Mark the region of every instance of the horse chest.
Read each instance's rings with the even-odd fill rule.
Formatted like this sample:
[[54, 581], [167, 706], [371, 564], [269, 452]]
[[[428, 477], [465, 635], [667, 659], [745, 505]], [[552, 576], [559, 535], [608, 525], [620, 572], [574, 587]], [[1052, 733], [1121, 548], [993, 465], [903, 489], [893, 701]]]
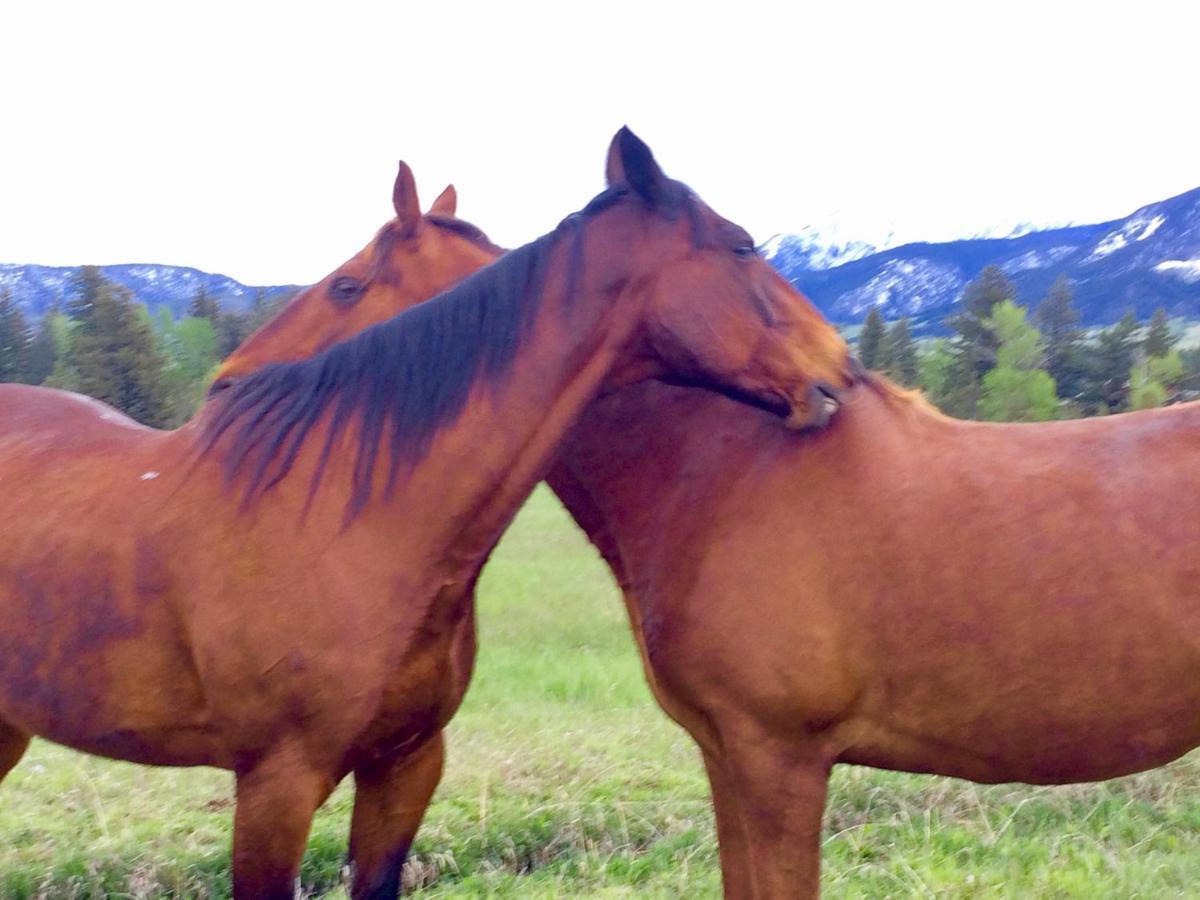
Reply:
[[439, 590], [436, 614], [428, 615], [393, 648], [393, 657], [385, 672], [375, 713], [359, 744], [373, 752], [411, 743], [414, 747], [447, 723], [459, 706], [468, 685], [475, 654], [475, 630], [472, 585], [455, 584]]

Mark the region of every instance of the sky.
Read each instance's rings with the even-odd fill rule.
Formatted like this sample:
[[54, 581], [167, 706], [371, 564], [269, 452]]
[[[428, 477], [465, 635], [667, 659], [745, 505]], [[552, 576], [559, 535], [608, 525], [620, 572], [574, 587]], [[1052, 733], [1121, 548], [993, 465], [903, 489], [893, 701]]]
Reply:
[[811, 227], [844, 240], [939, 240], [1037, 223], [1100, 222], [1200, 185], [1200, 80], [1196, 60], [1200, 5], [1187, 3], [961, 2], [681, 3], [609, 0], [601, 4], [498, 2], [286, 3], [42, 2], [4, 5], [0, 30], [0, 262], [64, 265], [151, 262], [188, 265], [254, 284], [315, 282], [360, 248], [388, 218], [397, 159], [410, 163], [426, 205], [450, 181], [459, 189], [459, 212], [508, 247], [546, 232], [603, 188], [604, 153], [614, 131], [626, 123], [648, 142], [667, 173], [688, 183], [719, 212], [747, 227], [758, 240]]

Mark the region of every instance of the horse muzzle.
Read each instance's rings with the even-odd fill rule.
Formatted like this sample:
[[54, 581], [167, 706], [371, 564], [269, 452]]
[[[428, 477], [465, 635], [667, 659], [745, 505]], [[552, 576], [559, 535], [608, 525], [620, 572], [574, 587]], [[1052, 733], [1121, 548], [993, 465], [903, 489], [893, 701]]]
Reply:
[[785, 426], [794, 431], [812, 431], [824, 429], [841, 407], [841, 401], [837, 391], [830, 385], [823, 383], [817, 383], [809, 386], [801, 399], [794, 399], [790, 405], [790, 411], [785, 420]]

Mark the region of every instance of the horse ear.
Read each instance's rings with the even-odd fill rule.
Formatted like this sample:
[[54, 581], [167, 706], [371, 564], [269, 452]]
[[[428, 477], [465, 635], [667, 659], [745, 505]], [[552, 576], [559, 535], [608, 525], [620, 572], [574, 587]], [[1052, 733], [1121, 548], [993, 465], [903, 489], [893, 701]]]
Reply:
[[652, 206], [657, 206], [666, 195], [669, 181], [655, 160], [648, 146], [625, 125], [615, 135], [609, 147], [606, 169], [608, 187], [627, 187]]
[[400, 161], [397, 175], [393, 190], [393, 205], [399, 227], [398, 234], [402, 237], [410, 237], [416, 232], [420, 224], [421, 215], [414, 177], [410, 168], [404, 161]]
[[429, 213], [450, 217], [454, 217], [456, 213], [457, 201], [457, 195], [455, 187], [451, 184], [446, 187], [443, 191], [435, 200], [429, 208]]

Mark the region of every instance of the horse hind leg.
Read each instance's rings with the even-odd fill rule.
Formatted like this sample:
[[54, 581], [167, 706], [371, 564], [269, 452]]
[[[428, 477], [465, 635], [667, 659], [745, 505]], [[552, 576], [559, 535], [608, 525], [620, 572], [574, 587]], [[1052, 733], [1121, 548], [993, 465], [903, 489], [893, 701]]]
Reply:
[[0, 720], [0, 782], [15, 767], [24, 754], [31, 740], [30, 735]]

